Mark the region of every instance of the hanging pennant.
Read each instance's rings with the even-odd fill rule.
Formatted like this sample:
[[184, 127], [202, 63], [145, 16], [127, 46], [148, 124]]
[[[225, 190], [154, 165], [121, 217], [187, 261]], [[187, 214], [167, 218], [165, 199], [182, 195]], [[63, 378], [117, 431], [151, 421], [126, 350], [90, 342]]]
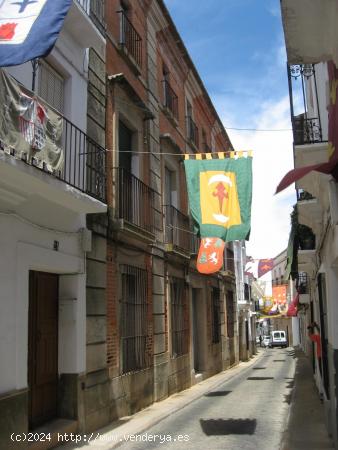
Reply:
[[[196, 159], [189, 159], [189, 155], [186, 155], [185, 165], [190, 211], [202, 238], [208, 238], [208, 240], [202, 239], [197, 265], [198, 270], [202, 273], [210, 273], [217, 272], [222, 267], [224, 246], [226, 241], [240, 240], [248, 238], [250, 232], [252, 187], [252, 157], [251, 152], [230, 152], [228, 158], [224, 158], [224, 153], [217, 159], [206, 158], [202, 160], [201, 155], [196, 155]], [[217, 256], [217, 265], [214, 261]]]

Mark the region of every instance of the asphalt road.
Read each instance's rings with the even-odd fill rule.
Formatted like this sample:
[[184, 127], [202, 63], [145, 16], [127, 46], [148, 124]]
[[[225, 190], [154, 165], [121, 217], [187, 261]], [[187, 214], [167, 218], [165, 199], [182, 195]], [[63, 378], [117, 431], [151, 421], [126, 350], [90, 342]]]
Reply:
[[279, 450], [283, 432], [285, 428], [288, 415], [295, 368], [295, 362], [292, 349], [264, 349], [264, 355], [254, 365], [243, 371], [237, 376], [201, 397], [174, 414], [163, 420], [143, 433], [132, 437], [134, 441], [123, 443], [118, 449], [125, 450], [171, 449], [242, 450], [250, 449], [265, 450]]

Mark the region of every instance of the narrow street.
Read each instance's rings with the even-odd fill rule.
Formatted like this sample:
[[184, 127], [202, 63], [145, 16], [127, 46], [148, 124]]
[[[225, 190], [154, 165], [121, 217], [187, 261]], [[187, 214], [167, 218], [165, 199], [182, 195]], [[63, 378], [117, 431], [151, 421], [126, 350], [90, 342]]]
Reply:
[[[158, 449], [181, 448], [183, 444], [185, 449], [253, 449], [268, 450], [280, 448], [280, 442], [287, 418], [292, 389], [295, 366], [292, 349], [266, 349], [254, 365], [245, 370], [229, 381], [210, 391], [175, 414], [170, 416], [153, 427], [147, 430], [148, 435], [156, 436], [156, 443], [146, 442], [130, 442], [123, 444], [120, 448], [124, 450], [138, 450], [151, 448]], [[174, 442], [164, 443], [164, 436], [169, 436]], [[177, 441], [184, 438], [184, 444]], [[178, 438], [179, 434], [184, 437]]]

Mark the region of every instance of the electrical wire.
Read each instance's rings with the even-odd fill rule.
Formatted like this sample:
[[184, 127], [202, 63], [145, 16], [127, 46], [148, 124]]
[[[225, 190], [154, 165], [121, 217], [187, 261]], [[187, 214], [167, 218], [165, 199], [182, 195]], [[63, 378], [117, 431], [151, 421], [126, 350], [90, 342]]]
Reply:
[[[249, 128], [229, 127], [224, 125], [223, 126], [225, 130], [249, 131], [268, 132], [281, 132], [292, 131], [292, 128], [269, 129]], [[120, 103], [124, 104], [127, 106], [135, 108], [140, 110], [144, 112], [148, 112], [148, 109], [142, 106], [137, 105], [120, 98], [119, 98], [115, 100], [117, 104]], [[161, 105], [158, 101], [158, 105], [160, 106]]]
[[[161, 152], [141, 151], [129, 150], [109, 149], [105, 149], [106, 152], [115, 153], [122, 153], [141, 154], [162, 155], [166, 155], [183, 157], [186, 155], [192, 156], [201, 155], [212, 154], [216, 155], [220, 153], [228, 155], [235, 153], [235, 159], [238, 153], [244, 153], [248, 154], [252, 152], [252, 150], [248, 150], [226, 151], [222, 151], [194, 153], [175, 153]], [[80, 153], [83, 154], [87, 154], [94, 153], [96, 152], [88, 152], [84, 153]]]
[[249, 128], [245, 128], [227, 127], [225, 126], [224, 128], [228, 130], [248, 131], [269, 132], [281, 132], [292, 131], [292, 128], [271, 129], [265, 129]]

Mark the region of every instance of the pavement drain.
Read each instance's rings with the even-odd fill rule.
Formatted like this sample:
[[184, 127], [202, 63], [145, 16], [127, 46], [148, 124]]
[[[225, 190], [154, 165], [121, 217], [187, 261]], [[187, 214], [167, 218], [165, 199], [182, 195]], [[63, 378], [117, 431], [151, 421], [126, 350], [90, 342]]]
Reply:
[[273, 362], [284, 362], [287, 360], [273, 360]]
[[253, 370], [262, 370], [266, 369], [266, 367], [254, 367]]
[[248, 377], [247, 380], [259, 380], [257, 381], [263, 380], [261, 381], [266, 380], [272, 380], [275, 378], [273, 377]]
[[210, 392], [206, 394], [203, 395], [206, 397], [212, 397], [225, 396], [231, 393], [233, 391], [212, 391], [214, 392]]
[[209, 420], [200, 419], [200, 424], [203, 431], [207, 436], [217, 436], [234, 434], [237, 435], [245, 435], [243, 434], [253, 435], [256, 429], [257, 423], [256, 419], [226, 419], [228, 420], [220, 419], [207, 419]]

